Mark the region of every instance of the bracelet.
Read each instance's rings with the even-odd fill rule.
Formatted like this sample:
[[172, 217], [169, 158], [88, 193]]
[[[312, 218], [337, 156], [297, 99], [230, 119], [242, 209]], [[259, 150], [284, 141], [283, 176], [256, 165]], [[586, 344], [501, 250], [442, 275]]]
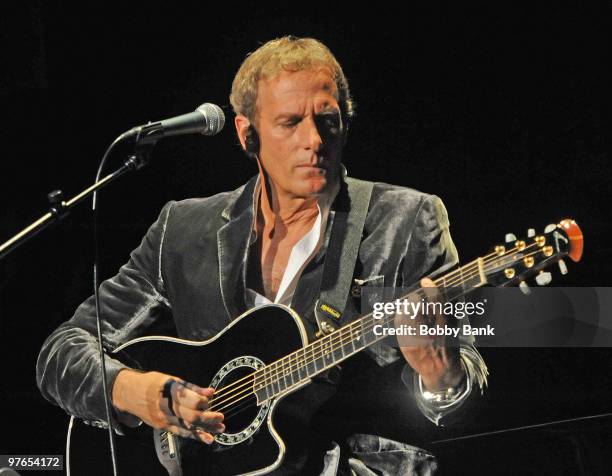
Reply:
[[464, 372], [464, 376], [458, 385], [449, 387], [445, 389], [433, 392], [424, 388], [422, 379], [420, 375], [418, 379], [420, 392], [422, 396], [426, 401], [442, 406], [450, 405], [456, 402], [459, 398], [461, 396], [471, 389], [471, 384], [466, 367], [462, 359], [460, 359], [461, 365]]

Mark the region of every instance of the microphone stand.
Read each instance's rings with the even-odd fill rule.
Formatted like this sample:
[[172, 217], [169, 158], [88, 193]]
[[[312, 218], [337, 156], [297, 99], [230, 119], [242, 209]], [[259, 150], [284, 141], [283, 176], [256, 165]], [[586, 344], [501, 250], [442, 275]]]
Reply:
[[[128, 131], [117, 138], [107, 149], [98, 167], [94, 185], [101, 183], [103, 184], [92, 190], [93, 195], [92, 202], [94, 233], [93, 289], [94, 293], [97, 341], [97, 345], [101, 368], [101, 377], [110, 450], [110, 454], [114, 476], [118, 476], [118, 469], [114, 430], [111, 417], [112, 411], [107, 381], [105, 352], [102, 331], [102, 322], [100, 301], [98, 272], [99, 264], [99, 241], [98, 224], [97, 189], [104, 185], [104, 180], [108, 178], [107, 183], [114, 180], [124, 173], [130, 170], [139, 170], [148, 163], [152, 151], [158, 139], [153, 135], [149, 138], [140, 136], [144, 128], [140, 128], [136, 133], [134, 149], [134, 153], [125, 160], [122, 167], [107, 177], [100, 178], [108, 158], [115, 145], [133, 131]], [[155, 130], [163, 130], [154, 126], [150, 126]], [[143, 138], [142, 142], [138, 139]]]
[[[5, 242], [0, 245], [0, 260], [5, 257], [28, 240], [53, 224], [60, 221], [68, 215], [74, 206], [96, 191], [113, 182], [128, 171], [139, 170], [148, 163], [155, 142], [148, 142], [141, 144], [137, 142], [134, 153], [128, 157], [120, 168], [97, 181], [87, 188], [67, 201], [63, 200], [63, 192], [59, 190], [54, 190], [47, 195], [50, 207], [48, 212]], [[127, 135], [122, 133], [109, 147], [105, 155], [106, 158], [114, 146], [118, 143]]]
[[[0, 246], [0, 260], [29, 239], [51, 225], [65, 218], [74, 206], [93, 193], [92, 205], [94, 228], [94, 250], [93, 281], [95, 305], [98, 355], [100, 359], [102, 383], [113, 473], [114, 476], [118, 475], [117, 459], [116, 455], [114, 431], [111, 419], [112, 410], [108, 392], [108, 385], [106, 375], [105, 353], [101, 325], [101, 310], [98, 289], [99, 285], [98, 274], [98, 228], [97, 191], [103, 187], [113, 182], [128, 171], [141, 169], [148, 163], [153, 149], [157, 141], [163, 134], [163, 129], [157, 124], [151, 124], [138, 129], [134, 135], [133, 130], [125, 133], [116, 138], [106, 150], [98, 168], [94, 184], [67, 201], [63, 201], [63, 194], [59, 189], [47, 194], [51, 207], [47, 213]], [[127, 157], [120, 168], [102, 178], [100, 177], [107, 159], [116, 145], [124, 139], [135, 135], [135, 145], [133, 154]], [[141, 134], [148, 131], [146, 135]]]

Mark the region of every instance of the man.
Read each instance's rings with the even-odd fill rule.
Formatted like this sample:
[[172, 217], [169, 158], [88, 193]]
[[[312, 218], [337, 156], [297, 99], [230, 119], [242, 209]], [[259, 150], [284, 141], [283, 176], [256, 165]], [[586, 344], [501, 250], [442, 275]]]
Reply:
[[[320, 288], [301, 285], [305, 282], [320, 283], [336, 210], [337, 198], [346, 193], [341, 154], [353, 108], [346, 77], [332, 53], [317, 40], [285, 37], [267, 43], [246, 58], [234, 80], [230, 99], [236, 115], [235, 126], [242, 147], [257, 163], [259, 174], [239, 189], [207, 198], [169, 203], [119, 274], [101, 285], [103, 331], [110, 350], [145, 333], [156, 323], [169, 319], [164, 311], [170, 310], [179, 337], [198, 341], [212, 337], [248, 308], [272, 301], [294, 307], [317, 331], [313, 308]], [[355, 282], [404, 287], [457, 264], [457, 255], [448, 232], [447, 216], [440, 199], [413, 190], [382, 184], [373, 185], [355, 270]], [[131, 427], [139, 421], [211, 444], [215, 434], [224, 432], [223, 413], [206, 410], [215, 390], [180, 381], [181, 376], [135, 371], [115, 359], [106, 358], [109, 391], [119, 431], [121, 422]], [[43, 395], [70, 413], [86, 419], [104, 420], [104, 406], [99, 378], [100, 364], [95, 346], [95, 311], [91, 297], [79, 307], [71, 320], [61, 325], [45, 342], [38, 361], [38, 383]], [[434, 422], [466, 400], [475, 381], [482, 386], [486, 378], [486, 367], [470, 342], [464, 342], [460, 349], [433, 340], [426, 346], [402, 347], [402, 355], [417, 377], [416, 404]], [[395, 349], [381, 345], [368, 351], [381, 366], [401, 358]], [[334, 474], [341, 454], [337, 445], [325, 456], [323, 474]], [[346, 322], [358, 316], [358, 306], [347, 296]], [[304, 458], [296, 457], [287, 462], [287, 471], [302, 472]], [[429, 472], [422, 461], [410, 461], [412, 452], [406, 451], [407, 468]], [[351, 470], [365, 475], [367, 463], [353, 458]], [[374, 468], [393, 475], [392, 468]], [[421, 284], [432, 287], [430, 279]]]

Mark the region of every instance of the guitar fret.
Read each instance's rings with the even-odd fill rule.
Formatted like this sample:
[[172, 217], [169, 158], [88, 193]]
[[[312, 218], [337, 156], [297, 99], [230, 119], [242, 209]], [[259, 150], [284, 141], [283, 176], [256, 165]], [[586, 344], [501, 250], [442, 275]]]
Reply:
[[283, 358], [279, 361], [278, 368], [278, 377], [279, 385], [281, 389], [281, 391], [284, 391], [287, 387], [286, 377], [285, 364], [285, 359], [287, 358]]
[[[348, 355], [350, 355], [350, 352], [346, 353], [345, 354], [345, 349], [347, 345], [347, 344], [350, 345], [351, 341], [350, 328], [341, 328], [339, 334], [340, 332], [340, 357], [338, 360], [342, 359]], [[348, 336], [345, 335], [348, 330]], [[348, 341], [347, 343], [346, 339], [348, 337]]]
[[294, 375], [296, 374], [297, 369], [297, 365], [296, 355], [291, 354], [289, 361], [287, 370], [289, 379], [290, 381], [290, 386], [293, 386], [295, 383]]
[[355, 331], [355, 338], [353, 346], [355, 348], [355, 352], [357, 352], [361, 350], [365, 347], [363, 342], [362, 333], [363, 335], [362, 328], [362, 320], [360, 319], [355, 326], [354, 333]]
[[312, 359], [314, 360], [314, 365], [317, 372], [321, 371], [324, 369], [324, 365], [321, 360], [322, 351], [323, 351], [322, 341], [320, 340], [316, 342], [316, 344], [315, 349], [313, 353]]
[[349, 336], [349, 341], [350, 349], [349, 353], [352, 354], [356, 352], [355, 343], [355, 337], [353, 329], [353, 323], [352, 323], [348, 326]]
[[[368, 317], [363, 319], [366, 324], [367, 329], [362, 333], [363, 337], [364, 346], [368, 346], [373, 343], [377, 340], [377, 336], [373, 333], [374, 321], [374, 317]], [[363, 330], [363, 324], [362, 327]]]
[[307, 364], [306, 363], [307, 373], [308, 377], [314, 376], [317, 372], [315, 361], [313, 360], [314, 352], [314, 346], [311, 344], [309, 347], [309, 351], [306, 356], [306, 360]]
[[285, 385], [285, 389], [290, 387], [292, 386], [291, 369], [291, 355], [287, 358], [283, 359], [283, 365], [282, 369], [283, 373], [283, 378]]
[[301, 351], [302, 355], [301, 356], [301, 361], [298, 368], [299, 370], [299, 377], [300, 381], [305, 379], [308, 377], [308, 373], [307, 369], [305, 365], [306, 361], [306, 351], [304, 347]]
[[272, 383], [275, 394], [277, 394], [281, 392], [280, 379], [280, 373], [279, 362], [281, 361], [277, 361], [274, 365], [273, 370], [273, 376]]
[[331, 343], [331, 339], [334, 334], [330, 334], [324, 338], [325, 342], [322, 343], [323, 348], [322, 350], [322, 354], [321, 358], [323, 363], [323, 366], [326, 367], [333, 364], [333, 355]]
[[339, 343], [338, 344], [333, 352], [334, 362], [341, 361], [346, 355], [344, 351], [347, 344], [346, 337], [346, 328], [341, 328], [339, 332], [335, 342]]

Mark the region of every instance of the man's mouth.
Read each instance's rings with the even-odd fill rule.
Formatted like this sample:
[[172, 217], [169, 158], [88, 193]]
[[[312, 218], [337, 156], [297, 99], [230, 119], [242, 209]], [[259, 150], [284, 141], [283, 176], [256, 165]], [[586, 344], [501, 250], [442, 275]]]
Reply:
[[323, 165], [314, 165], [309, 164], [305, 165], [297, 166], [302, 170], [308, 175], [312, 177], [313, 176], [325, 176], [329, 173], [327, 168]]
[[326, 164], [320, 163], [322, 164], [316, 164], [306, 163], [308, 164], [304, 164], [298, 165], [298, 168], [309, 168], [320, 169], [324, 169], [326, 170], [328, 168]]

